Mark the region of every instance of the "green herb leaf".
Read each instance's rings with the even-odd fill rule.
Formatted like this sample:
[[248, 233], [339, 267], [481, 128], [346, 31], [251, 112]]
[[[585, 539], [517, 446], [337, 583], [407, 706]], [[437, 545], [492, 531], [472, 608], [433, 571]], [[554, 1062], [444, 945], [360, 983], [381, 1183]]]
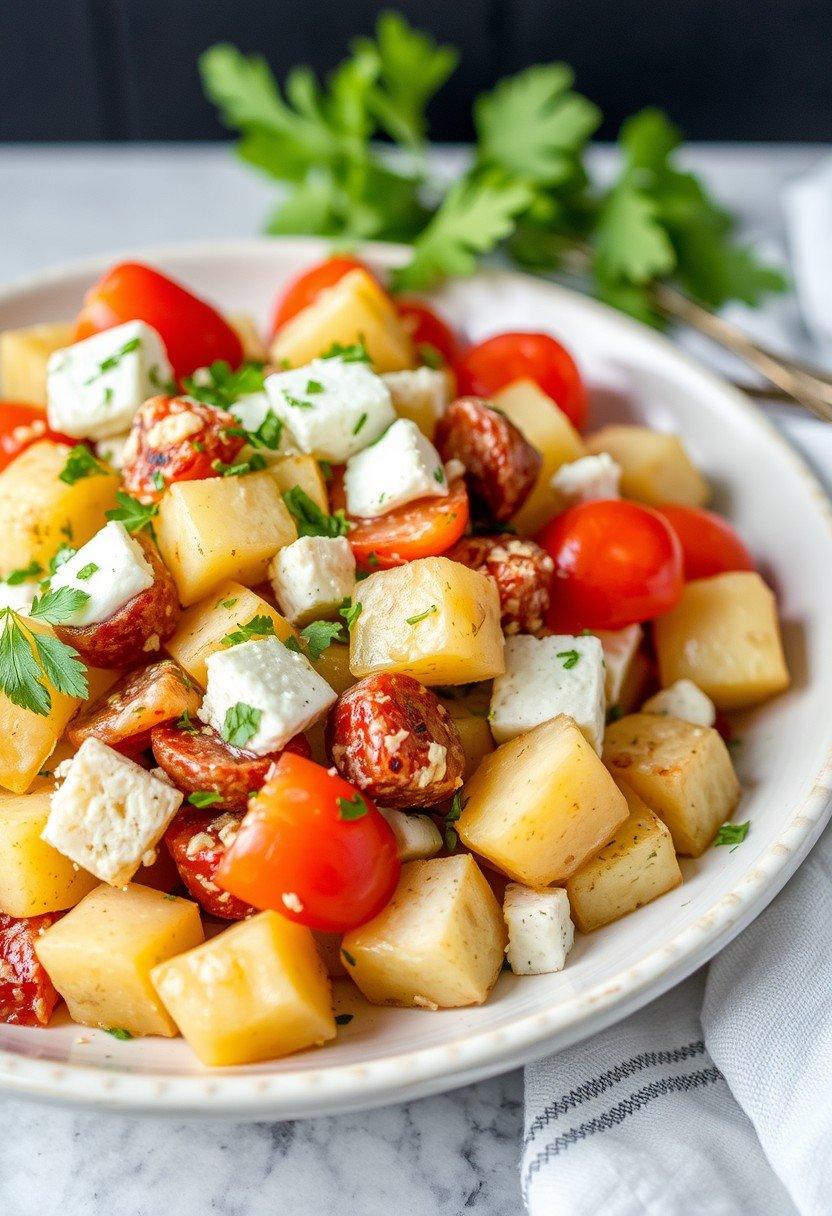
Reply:
[[343, 618], [346, 623], [348, 631], [351, 633], [362, 611], [362, 606], [361, 602], [354, 602], [347, 597], [339, 608], [339, 615]]
[[152, 479], [154, 487], [158, 492], [162, 492], [166, 487], [166, 481], [164, 475], [160, 470], [156, 470], [153, 475]]
[[207, 808], [222, 800], [222, 796], [218, 791], [204, 790], [191, 792], [187, 799], [188, 803], [199, 809]]
[[575, 649], [571, 649], [557, 652], [556, 657], [561, 660], [563, 667], [567, 670], [574, 668], [580, 660], [580, 653]]
[[120, 1041], [127, 1041], [132, 1040], [134, 1036], [129, 1030], [118, 1027], [112, 1027], [110, 1028], [104, 1028], [106, 1033], [110, 1035], [114, 1038]]
[[41, 681], [42, 672], [33, 652], [29, 637], [22, 629], [20, 618], [6, 608], [2, 614], [4, 618], [3, 631], [0, 635], [0, 689], [13, 704], [44, 717], [50, 712], [52, 702], [50, 693]]
[[340, 623], [319, 620], [311, 623], [301, 630], [301, 636], [305, 643], [308, 655], [312, 662], [317, 661], [333, 642], [344, 640], [343, 627]]
[[68, 586], [63, 586], [53, 590], [47, 591], [35, 598], [28, 614], [30, 618], [55, 625], [68, 623], [90, 599], [90, 595], [82, 590]]
[[185, 710], [175, 724], [177, 729], [191, 733], [197, 732], [200, 728], [193, 721], [188, 710]]
[[256, 637], [274, 636], [274, 622], [272, 618], [265, 615], [256, 615], [246, 624], [238, 624], [237, 629], [231, 632], [221, 639], [222, 646], [231, 646], [246, 642]]
[[214, 460], [211, 465], [212, 470], [218, 475], [223, 477], [240, 476], [254, 472], [261, 471], [266, 468], [266, 460], [260, 453], [254, 452], [247, 460], [231, 464], [227, 464], [218, 459]]
[[117, 491], [116, 500], [119, 505], [105, 513], [107, 519], [122, 522], [127, 530], [132, 533], [139, 532], [150, 526], [152, 531], [151, 521], [158, 513], [159, 508], [157, 503], [143, 504], [123, 491]]
[[359, 340], [356, 344], [344, 345], [336, 341], [319, 357], [323, 359], [339, 359], [345, 363], [365, 363], [370, 364], [372, 360], [363, 340]]
[[416, 625], [439, 610], [435, 604], [430, 606], [419, 614], [406, 618], [406, 623], [409, 625]]
[[393, 139], [415, 145], [423, 141], [426, 129], [425, 112], [428, 101], [441, 87], [454, 70], [458, 61], [458, 53], [450, 46], [439, 46], [427, 35], [413, 29], [399, 13], [385, 12], [378, 17], [375, 43], [368, 39], [359, 39], [353, 44], [377, 56], [379, 64], [379, 80], [369, 97], [371, 108], [383, 127]]
[[737, 846], [745, 840], [748, 834], [750, 827], [750, 821], [742, 823], [736, 823], [726, 822], [719, 829], [713, 841], [713, 846], [716, 847], [729, 845], [733, 846]]
[[100, 363], [97, 371], [85, 381], [86, 385], [92, 384], [99, 376], [115, 369], [126, 355], [139, 349], [141, 345], [141, 338], [138, 336], [128, 340], [115, 352], [106, 358]]
[[218, 408], [229, 410], [241, 397], [264, 391], [264, 377], [262, 364], [254, 362], [245, 362], [234, 371], [226, 361], [219, 360], [191, 376], [184, 378], [182, 382], [184, 391], [190, 397]]
[[255, 448], [264, 448], [275, 452], [279, 447], [284, 428], [284, 424], [270, 408], [259, 427], [254, 431], [247, 430], [241, 426], [226, 428], [226, 433], [230, 435], [244, 438], [249, 445]]
[[80, 569], [75, 576], [78, 581], [88, 581], [100, 568], [96, 563], [90, 562]]
[[297, 638], [292, 635], [290, 635], [285, 638], [283, 643], [285, 647], [294, 653], [302, 654], [303, 651]]
[[67, 456], [65, 464], [59, 475], [59, 480], [69, 485], [74, 485], [80, 480], [91, 476], [108, 474], [109, 470], [93, 456], [89, 449], [84, 444], [78, 444], [71, 449]]
[[263, 712], [242, 702], [238, 702], [228, 710], [225, 716], [221, 733], [226, 742], [233, 746], [242, 747], [257, 733]]
[[363, 411], [352, 430], [352, 434], [356, 435], [360, 433], [367, 421], [368, 417], [367, 413]]
[[352, 821], [365, 817], [369, 812], [369, 808], [360, 793], [356, 793], [353, 799], [347, 799], [343, 797], [337, 798], [337, 803], [339, 810], [339, 818], [344, 821]]
[[32, 631], [31, 636], [40, 665], [47, 680], [57, 692], [84, 700], [89, 697], [89, 689], [86, 666], [73, 648], [50, 634], [43, 634]]
[[17, 586], [36, 578], [43, 573], [42, 568], [39, 563], [33, 560], [27, 567], [18, 569], [11, 571], [4, 581], [8, 586]]
[[299, 536], [321, 536], [333, 538], [346, 535], [350, 526], [342, 509], [330, 515], [325, 514], [301, 487], [295, 486], [281, 495], [288, 509], [296, 521]]
[[67, 544], [61, 544], [58, 549], [49, 562], [49, 573], [54, 574], [58, 568], [62, 565], [78, 551], [75, 548]]

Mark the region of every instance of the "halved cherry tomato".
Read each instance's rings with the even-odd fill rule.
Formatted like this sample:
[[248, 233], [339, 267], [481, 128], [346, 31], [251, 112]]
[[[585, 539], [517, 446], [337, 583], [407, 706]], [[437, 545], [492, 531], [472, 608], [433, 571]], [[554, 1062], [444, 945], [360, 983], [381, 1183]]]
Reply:
[[584, 628], [617, 630], [631, 624], [648, 620], [674, 607], [683, 589], [682, 546], [668, 523], [654, 510], [631, 502], [607, 500], [578, 504], [549, 522], [535, 539], [551, 555], [556, 565], [548, 626], [556, 632], [575, 633]]
[[431, 308], [419, 300], [403, 297], [396, 300], [396, 308], [421, 360], [431, 365], [437, 363], [436, 354], [444, 364], [452, 367], [461, 354], [460, 342], [450, 326]]
[[689, 581], [731, 571], [754, 571], [755, 565], [750, 553], [738, 535], [724, 519], [713, 513], [703, 509], [673, 504], [668, 504], [656, 509], [670, 524], [681, 542], [683, 557], [685, 580]]
[[114, 267], [86, 292], [83, 307], [76, 321], [75, 342], [131, 320], [142, 320], [159, 333], [176, 377], [180, 378], [217, 360], [226, 360], [234, 369], [243, 361], [243, 348], [237, 333], [213, 307], [158, 271], [143, 264], [125, 262]]
[[[415, 559], [440, 555], [456, 543], [467, 529], [470, 512], [468, 495], [463, 478], [450, 482], [448, 496], [426, 498], [414, 501], [375, 518], [355, 520], [348, 536], [357, 564], [365, 570], [399, 566]], [[346, 506], [342, 477], [336, 472], [330, 487], [330, 501], [332, 510]]]
[[8, 401], [0, 401], [0, 471], [29, 446], [42, 439], [46, 439], [74, 445], [76, 440], [49, 429], [44, 411], [38, 407], [30, 404]]
[[220, 863], [213, 880], [231, 894], [260, 909], [272, 909], [297, 922], [321, 931], [342, 932], [368, 921], [389, 901], [398, 880], [400, 868], [393, 832], [372, 801], [334, 772], [295, 754], [285, 753], [276, 764], [272, 777], [252, 801], [236, 837]]
[[532, 379], [554, 401], [579, 430], [585, 425], [588, 407], [586, 390], [574, 360], [568, 351], [548, 334], [532, 332], [507, 332], [488, 339], [468, 350], [455, 364], [459, 395], [472, 395], [488, 398], [513, 381], [524, 378]]
[[332, 257], [314, 266], [291, 281], [276, 303], [271, 328], [272, 335], [303, 309], [313, 302], [322, 291], [333, 286], [350, 271], [357, 269], [369, 270], [365, 264], [356, 258], [344, 255]]

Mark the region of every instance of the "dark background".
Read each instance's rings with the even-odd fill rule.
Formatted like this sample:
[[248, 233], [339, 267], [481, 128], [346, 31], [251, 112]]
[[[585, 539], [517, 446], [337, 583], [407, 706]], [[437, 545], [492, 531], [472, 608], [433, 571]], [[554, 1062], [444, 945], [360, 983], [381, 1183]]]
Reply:
[[[832, 140], [832, 0], [403, 0], [397, 5], [411, 21], [462, 51], [461, 66], [434, 103], [432, 134], [438, 139], [466, 139], [468, 135], [471, 98], [502, 75], [542, 60], [563, 58], [576, 67], [578, 87], [600, 105], [607, 118], [601, 137], [613, 137], [623, 117], [648, 102], [666, 107], [691, 139]], [[224, 135], [209, 104], [203, 99], [195, 66], [198, 53], [213, 42], [225, 39], [266, 55], [279, 76], [300, 60], [324, 72], [338, 61], [353, 34], [369, 31], [383, 5], [363, 0], [0, 0], [0, 140], [90, 140], [213, 139]]]

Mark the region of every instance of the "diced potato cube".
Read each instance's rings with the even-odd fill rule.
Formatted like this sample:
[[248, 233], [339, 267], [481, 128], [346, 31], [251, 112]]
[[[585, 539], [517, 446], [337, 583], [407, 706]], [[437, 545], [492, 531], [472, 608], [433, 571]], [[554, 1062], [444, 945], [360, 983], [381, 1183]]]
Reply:
[[399, 883], [390, 902], [375, 918], [344, 936], [341, 953], [357, 986], [371, 1003], [433, 1009], [483, 1004], [496, 981], [502, 966], [506, 937], [500, 906], [472, 856], [463, 854], [404, 864]]
[[430, 557], [374, 573], [356, 586], [355, 601], [362, 608], [351, 632], [350, 669], [359, 678], [379, 671], [408, 674], [428, 685], [466, 683], [490, 678], [504, 671], [504, 641], [500, 623], [500, 605], [496, 585], [490, 577], [443, 557]]
[[605, 844], [627, 816], [627, 803], [589, 742], [570, 718], [561, 715], [510, 741], [485, 758], [463, 790], [465, 807], [456, 827], [463, 843], [511, 878], [534, 888], [562, 882]]
[[352, 674], [349, 667], [350, 651], [347, 645], [333, 643], [314, 661], [310, 660], [314, 668], [338, 695], [344, 692], [357, 681]]
[[185, 671], [204, 688], [207, 682], [206, 662], [209, 656], [222, 648], [222, 639], [257, 616], [267, 616], [273, 623], [275, 636], [282, 641], [297, 634], [276, 608], [250, 589], [237, 582], [227, 581], [216, 587], [209, 596], [192, 606], [182, 614], [175, 633], [165, 644], [166, 649]]
[[433, 440], [437, 424], [450, 401], [455, 385], [453, 373], [445, 369], [437, 370], [427, 367], [421, 367], [414, 370], [389, 373], [383, 377], [391, 394], [393, 406], [398, 416], [411, 420], [429, 440]]
[[680, 679], [689, 679], [707, 694], [719, 709], [727, 710], [754, 705], [786, 689], [790, 682], [782, 647], [775, 598], [760, 576], [753, 572], [731, 572], [688, 583], [677, 605], [654, 623], [654, 634], [662, 685], [666, 686]]
[[312, 456], [307, 454], [281, 456], [269, 465], [269, 471], [277, 483], [281, 495], [298, 485], [326, 515], [330, 512], [326, 484], [319, 462]]
[[297, 529], [271, 473], [264, 470], [253, 474], [174, 483], [168, 488], [161, 501], [156, 529], [160, 551], [177, 584], [181, 602], [185, 605], [193, 604], [228, 579], [234, 579], [250, 586], [265, 580], [269, 561], [277, 551], [297, 538]]
[[98, 884], [98, 880], [78, 867], [39, 837], [49, 815], [52, 782], [41, 779], [32, 792], [21, 795], [0, 794], [0, 912], [19, 918], [64, 910], [73, 906]]
[[742, 793], [727, 749], [717, 730], [692, 725], [675, 718], [639, 713], [626, 716], [608, 727], [605, 739], [604, 760], [613, 775], [634, 790], [669, 827], [677, 853], [698, 857], [710, 844], [719, 826], [733, 814]]
[[378, 373], [391, 372], [413, 367], [415, 363], [412, 343], [390, 299], [372, 276], [359, 268], [348, 273], [333, 287], [322, 292], [313, 303], [306, 307], [280, 329], [273, 342], [270, 352], [271, 361], [279, 365], [284, 359], [293, 367], [302, 366], [327, 352], [335, 342], [345, 346], [363, 342]]
[[268, 352], [266, 344], [259, 331], [256, 321], [251, 315], [243, 313], [228, 314], [227, 321], [242, 343], [244, 360], [260, 363], [265, 363], [268, 357]]
[[57, 350], [65, 348], [73, 342], [74, 322], [55, 322], [6, 331], [0, 334], [0, 382], [3, 398], [45, 406], [47, 401], [46, 384], [46, 369], [49, 356]]
[[581, 932], [588, 932], [619, 919], [681, 884], [682, 877], [669, 830], [636, 793], [621, 785], [631, 812], [607, 845], [568, 879], [566, 887], [574, 918]]
[[452, 699], [445, 699], [444, 703], [457, 729], [465, 756], [465, 765], [462, 777], [467, 780], [476, 770], [483, 758], [494, 750], [494, 743], [487, 717], [488, 703], [483, 706]]
[[151, 978], [169, 1013], [202, 1063], [215, 1066], [237, 1065], [272, 1059], [330, 1040], [336, 1033], [329, 982], [310, 930], [269, 910], [230, 928], [195, 949], [154, 967]]
[[173, 1038], [178, 1031], [151, 982], [150, 972], [159, 963], [198, 945], [204, 938], [197, 904], [136, 884], [120, 889], [105, 884], [96, 888], [41, 936], [36, 947], [38, 957], [68, 1007], [71, 1019], [83, 1025], [122, 1029], [135, 1036], [154, 1034]]
[[512, 971], [519, 975], [547, 974], [561, 971], [574, 942], [574, 930], [566, 891], [562, 887], [538, 890], [514, 883], [508, 883], [504, 894], [503, 913], [508, 933], [507, 958]]
[[83, 478], [70, 485], [59, 479], [71, 448], [45, 439], [27, 448], [0, 473], [0, 578], [15, 569], [24, 568], [35, 562], [45, 570], [61, 544], [82, 545], [105, 525], [105, 512], [115, 506], [115, 493], [120, 481], [116, 473], [105, 473]]
[[618, 424], [604, 427], [587, 438], [586, 447], [591, 454], [606, 452], [621, 466], [621, 492], [623, 496], [649, 504], [676, 503], [692, 506], [702, 506], [710, 496], [708, 484], [693, 464], [684, 446], [678, 436], [639, 426]]
[[493, 396], [492, 403], [516, 425], [530, 444], [537, 449], [543, 459], [535, 485], [522, 507], [512, 519], [512, 523], [521, 535], [534, 535], [546, 521], [552, 517], [558, 508], [558, 496], [551, 486], [552, 477], [561, 465], [578, 459], [587, 454], [582, 439], [565, 414], [533, 381], [524, 379], [513, 382]]

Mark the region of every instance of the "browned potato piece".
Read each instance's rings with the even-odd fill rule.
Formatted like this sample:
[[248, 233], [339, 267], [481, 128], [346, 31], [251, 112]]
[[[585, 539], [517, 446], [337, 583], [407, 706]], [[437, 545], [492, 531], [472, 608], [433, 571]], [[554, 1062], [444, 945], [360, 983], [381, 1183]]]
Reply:
[[654, 634], [662, 684], [665, 688], [680, 679], [690, 679], [706, 693], [719, 709], [728, 710], [756, 704], [789, 687], [789, 676], [783, 652], [774, 596], [758, 574], [753, 572], [731, 572], [687, 583], [678, 605], [654, 623]]
[[717, 731], [711, 728], [699, 727], [675, 718], [644, 713], [627, 715], [608, 727], [605, 736], [604, 761], [614, 776], [632, 788], [669, 827], [677, 853], [697, 857], [708, 847], [721, 824], [731, 817], [738, 803], [741, 791], [727, 748]]
[[677, 436], [634, 425], [609, 425], [590, 436], [586, 440], [587, 450], [593, 454], [607, 452], [622, 468], [621, 487], [622, 496], [650, 504], [675, 503], [699, 507], [709, 500], [710, 493], [707, 483], [691, 461], [683, 444]]
[[575, 922], [582, 932], [588, 932], [619, 919], [681, 884], [682, 877], [669, 830], [636, 793], [621, 785], [631, 812], [608, 844], [567, 880], [566, 888]]

